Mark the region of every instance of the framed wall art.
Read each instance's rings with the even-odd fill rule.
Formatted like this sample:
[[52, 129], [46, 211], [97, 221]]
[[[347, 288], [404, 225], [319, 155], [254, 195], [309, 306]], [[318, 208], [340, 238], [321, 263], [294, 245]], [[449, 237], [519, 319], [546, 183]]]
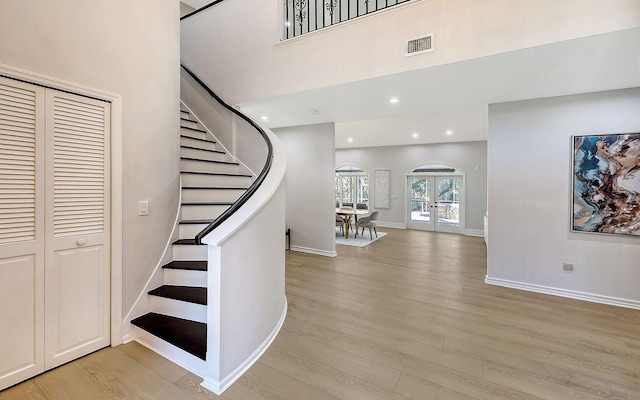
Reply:
[[390, 209], [390, 170], [386, 169], [375, 169], [374, 172], [374, 196], [374, 205], [375, 209]]
[[572, 220], [571, 225], [572, 231], [611, 234], [633, 235], [640, 236], [640, 133], [629, 133], [627, 134], [614, 134], [573, 136], [573, 183]]

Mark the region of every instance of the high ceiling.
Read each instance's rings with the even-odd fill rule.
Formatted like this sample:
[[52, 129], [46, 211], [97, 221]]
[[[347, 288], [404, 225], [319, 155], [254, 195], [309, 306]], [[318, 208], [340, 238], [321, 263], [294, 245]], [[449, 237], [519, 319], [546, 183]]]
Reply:
[[[269, 98], [257, 99], [238, 104], [243, 111], [269, 128], [273, 128], [331, 122], [336, 124], [336, 148], [379, 146], [460, 141], [488, 140], [488, 104], [634, 87], [640, 86], [640, 28], [626, 30], [535, 47], [392, 75]], [[182, 0], [196, 9], [205, 5], [211, 0]], [[398, 103], [389, 103], [390, 98], [398, 98]]]
[[[640, 87], [640, 28], [636, 28], [490, 56], [388, 76], [270, 98], [255, 100], [239, 104], [242, 110], [257, 120], [264, 116], [269, 118], [261, 124], [271, 128], [329, 122], [336, 122], [336, 148], [462, 141], [486, 140], [488, 132], [488, 104], [633, 87]], [[400, 101], [393, 104], [388, 101], [394, 97]]]

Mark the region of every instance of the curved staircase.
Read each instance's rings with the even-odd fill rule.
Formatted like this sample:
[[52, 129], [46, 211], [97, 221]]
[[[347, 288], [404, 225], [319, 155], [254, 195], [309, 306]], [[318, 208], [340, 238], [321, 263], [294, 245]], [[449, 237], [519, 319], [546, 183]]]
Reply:
[[152, 348], [159, 349], [161, 353], [169, 354], [183, 365], [201, 365], [206, 360], [207, 346], [207, 245], [196, 245], [195, 236], [210, 224], [236, 201], [250, 186], [255, 178], [252, 174], [221, 147], [214, 138], [184, 106], [181, 110], [180, 154], [181, 190], [180, 220], [178, 226], [178, 239], [172, 243], [173, 261], [163, 266], [163, 285], [148, 292], [150, 312], [131, 321], [133, 325], [146, 332], [137, 332], [136, 336]]

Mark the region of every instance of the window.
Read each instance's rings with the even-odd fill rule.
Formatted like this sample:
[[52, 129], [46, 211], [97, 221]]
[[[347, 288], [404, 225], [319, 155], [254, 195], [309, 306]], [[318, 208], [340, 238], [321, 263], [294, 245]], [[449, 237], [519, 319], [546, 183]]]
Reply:
[[359, 168], [354, 166], [344, 166], [336, 169], [335, 182], [335, 199], [336, 207], [352, 207], [360, 209], [369, 209], [369, 177], [367, 173]]

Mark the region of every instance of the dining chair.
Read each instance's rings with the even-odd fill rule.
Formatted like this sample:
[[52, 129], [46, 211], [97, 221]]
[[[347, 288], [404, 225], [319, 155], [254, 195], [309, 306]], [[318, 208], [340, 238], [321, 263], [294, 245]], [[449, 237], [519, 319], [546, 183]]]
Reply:
[[343, 216], [336, 214], [336, 227], [340, 227], [340, 231], [343, 235], [344, 237], [344, 232], [345, 220]]
[[362, 228], [362, 236], [364, 233], [364, 229], [368, 227], [370, 234], [370, 238], [372, 241], [372, 228], [375, 233], [377, 239], [377, 233], [375, 220], [377, 220], [378, 216], [378, 211], [375, 211], [368, 216], [358, 219], [356, 226], [355, 233], [355, 237], [357, 237], [358, 228]]

